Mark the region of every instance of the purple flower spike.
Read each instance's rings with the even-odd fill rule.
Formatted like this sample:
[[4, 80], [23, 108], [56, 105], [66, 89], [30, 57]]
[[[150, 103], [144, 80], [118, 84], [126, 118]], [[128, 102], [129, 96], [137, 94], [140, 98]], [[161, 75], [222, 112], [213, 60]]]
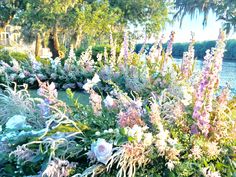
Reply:
[[[207, 50], [204, 63], [204, 67], [202, 73], [201, 79], [199, 83], [198, 89], [196, 91], [196, 100], [194, 108], [193, 117], [197, 122], [195, 126], [197, 125], [199, 129], [204, 135], [205, 136], [207, 136], [211, 127], [210, 120], [210, 114], [212, 111], [212, 103], [214, 95], [215, 89], [218, 89], [217, 88], [219, 81], [219, 74], [221, 70], [222, 66], [222, 62], [225, 45], [224, 40], [225, 40], [224, 36], [224, 32], [220, 32], [220, 33], [216, 46], [217, 47], [210, 52], [208, 51]], [[196, 128], [195, 127], [191, 127], [191, 131], [196, 132]]]

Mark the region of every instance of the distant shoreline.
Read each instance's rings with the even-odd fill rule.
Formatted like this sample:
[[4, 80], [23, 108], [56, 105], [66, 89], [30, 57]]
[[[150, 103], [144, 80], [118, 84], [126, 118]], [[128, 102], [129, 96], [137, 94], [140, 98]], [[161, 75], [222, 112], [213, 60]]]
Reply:
[[[196, 42], [194, 45], [195, 53], [195, 57], [199, 60], [203, 60], [204, 57], [206, 53], [206, 51], [210, 49], [216, 45], [216, 41], [214, 41], [210, 40], [212, 41], [208, 41]], [[235, 61], [236, 63], [236, 41], [235, 39], [231, 39], [226, 41], [226, 51], [225, 51], [223, 60], [227, 62], [228, 61]], [[187, 51], [188, 49], [189, 43], [185, 43], [174, 43], [173, 45], [172, 56], [175, 58], [181, 58], [183, 57], [183, 53]], [[145, 48], [147, 52], [148, 53], [153, 44], [149, 43], [147, 43]], [[137, 44], [135, 50], [138, 53], [141, 49], [143, 44]], [[164, 45], [163, 43], [163, 47], [165, 50], [167, 46], [166, 42]]]
[[[223, 62], [236, 62], [236, 58], [234, 59], [223, 58]], [[178, 57], [174, 56], [172, 57], [179, 60], [182, 60], [182, 57]], [[203, 59], [195, 58], [198, 60], [203, 61], [205, 60]]]

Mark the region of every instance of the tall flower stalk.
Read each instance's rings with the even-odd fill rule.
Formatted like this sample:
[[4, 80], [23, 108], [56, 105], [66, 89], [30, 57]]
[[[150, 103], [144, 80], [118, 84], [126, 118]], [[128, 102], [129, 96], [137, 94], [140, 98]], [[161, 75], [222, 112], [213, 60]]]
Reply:
[[111, 53], [111, 65], [115, 66], [116, 60], [116, 42], [113, 38], [112, 32], [110, 29], [110, 39]]
[[183, 53], [183, 58], [181, 66], [181, 71], [184, 79], [188, 79], [191, 76], [193, 68], [194, 60], [194, 44], [195, 42], [194, 37], [194, 33], [191, 33], [191, 37], [190, 44], [188, 48], [188, 51]]
[[219, 74], [222, 68], [222, 62], [225, 46], [225, 34], [222, 30], [220, 32], [217, 43], [216, 44], [216, 48], [211, 49], [211, 53], [209, 50], [206, 53], [204, 64], [204, 68], [203, 69], [201, 78], [196, 93], [196, 99], [194, 108], [193, 117], [197, 122], [197, 126], [200, 131], [206, 136], [208, 135], [210, 127], [211, 127], [210, 122], [210, 114], [212, 111], [212, 103], [215, 90], [218, 88], [219, 84]]
[[160, 62], [160, 70], [162, 71], [166, 70], [167, 67], [168, 69], [168, 60], [170, 57], [172, 53], [173, 44], [175, 35], [175, 33], [176, 32], [172, 31], [169, 37], [169, 40], [167, 42], [167, 47], [165, 55]]
[[166, 55], [167, 57], [171, 55], [172, 53], [173, 44], [175, 35], [175, 33], [173, 30], [170, 35], [169, 39], [167, 43]]

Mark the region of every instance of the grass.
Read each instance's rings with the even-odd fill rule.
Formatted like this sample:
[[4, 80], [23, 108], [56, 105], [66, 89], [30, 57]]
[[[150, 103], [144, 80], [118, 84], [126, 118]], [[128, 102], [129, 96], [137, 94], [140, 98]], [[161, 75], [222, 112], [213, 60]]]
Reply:
[[[81, 92], [75, 92], [74, 95], [75, 93], [75, 98], [78, 98], [79, 103], [86, 105], [89, 104], [89, 95], [87, 93]], [[71, 101], [69, 100], [67, 95], [65, 91], [58, 91], [58, 98], [63, 101], [67, 103], [67, 105], [72, 105]], [[30, 95], [34, 98], [37, 97], [38, 97], [37, 92], [37, 90], [29, 90]]]

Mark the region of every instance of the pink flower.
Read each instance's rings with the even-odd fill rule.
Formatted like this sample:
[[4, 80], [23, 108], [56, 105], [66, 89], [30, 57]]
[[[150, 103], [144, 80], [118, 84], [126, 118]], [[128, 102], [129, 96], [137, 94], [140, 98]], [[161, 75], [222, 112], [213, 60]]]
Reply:
[[95, 92], [94, 90], [90, 90], [90, 95], [89, 100], [90, 98], [90, 104], [91, 104], [95, 115], [97, 116], [101, 115], [102, 111], [102, 97]]
[[196, 101], [194, 107], [193, 118], [197, 121], [197, 125], [200, 131], [206, 136], [208, 135], [210, 127], [211, 127], [210, 120], [210, 114], [212, 111], [212, 103], [215, 90], [218, 86], [219, 80], [219, 74], [221, 70], [221, 68], [223, 56], [225, 46], [224, 39], [224, 32], [220, 32], [220, 34], [215, 49], [212, 49], [212, 52], [207, 51], [206, 53], [204, 65], [205, 65], [202, 74], [197, 91], [196, 92]]
[[118, 116], [118, 122], [121, 128], [122, 127], [131, 127], [131, 129], [134, 125], [138, 125], [143, 126], [146, 124], [142, 121], [140, 114], [138, 110], [132, 107], [129, 107], [126, 112], [121, 111]]

